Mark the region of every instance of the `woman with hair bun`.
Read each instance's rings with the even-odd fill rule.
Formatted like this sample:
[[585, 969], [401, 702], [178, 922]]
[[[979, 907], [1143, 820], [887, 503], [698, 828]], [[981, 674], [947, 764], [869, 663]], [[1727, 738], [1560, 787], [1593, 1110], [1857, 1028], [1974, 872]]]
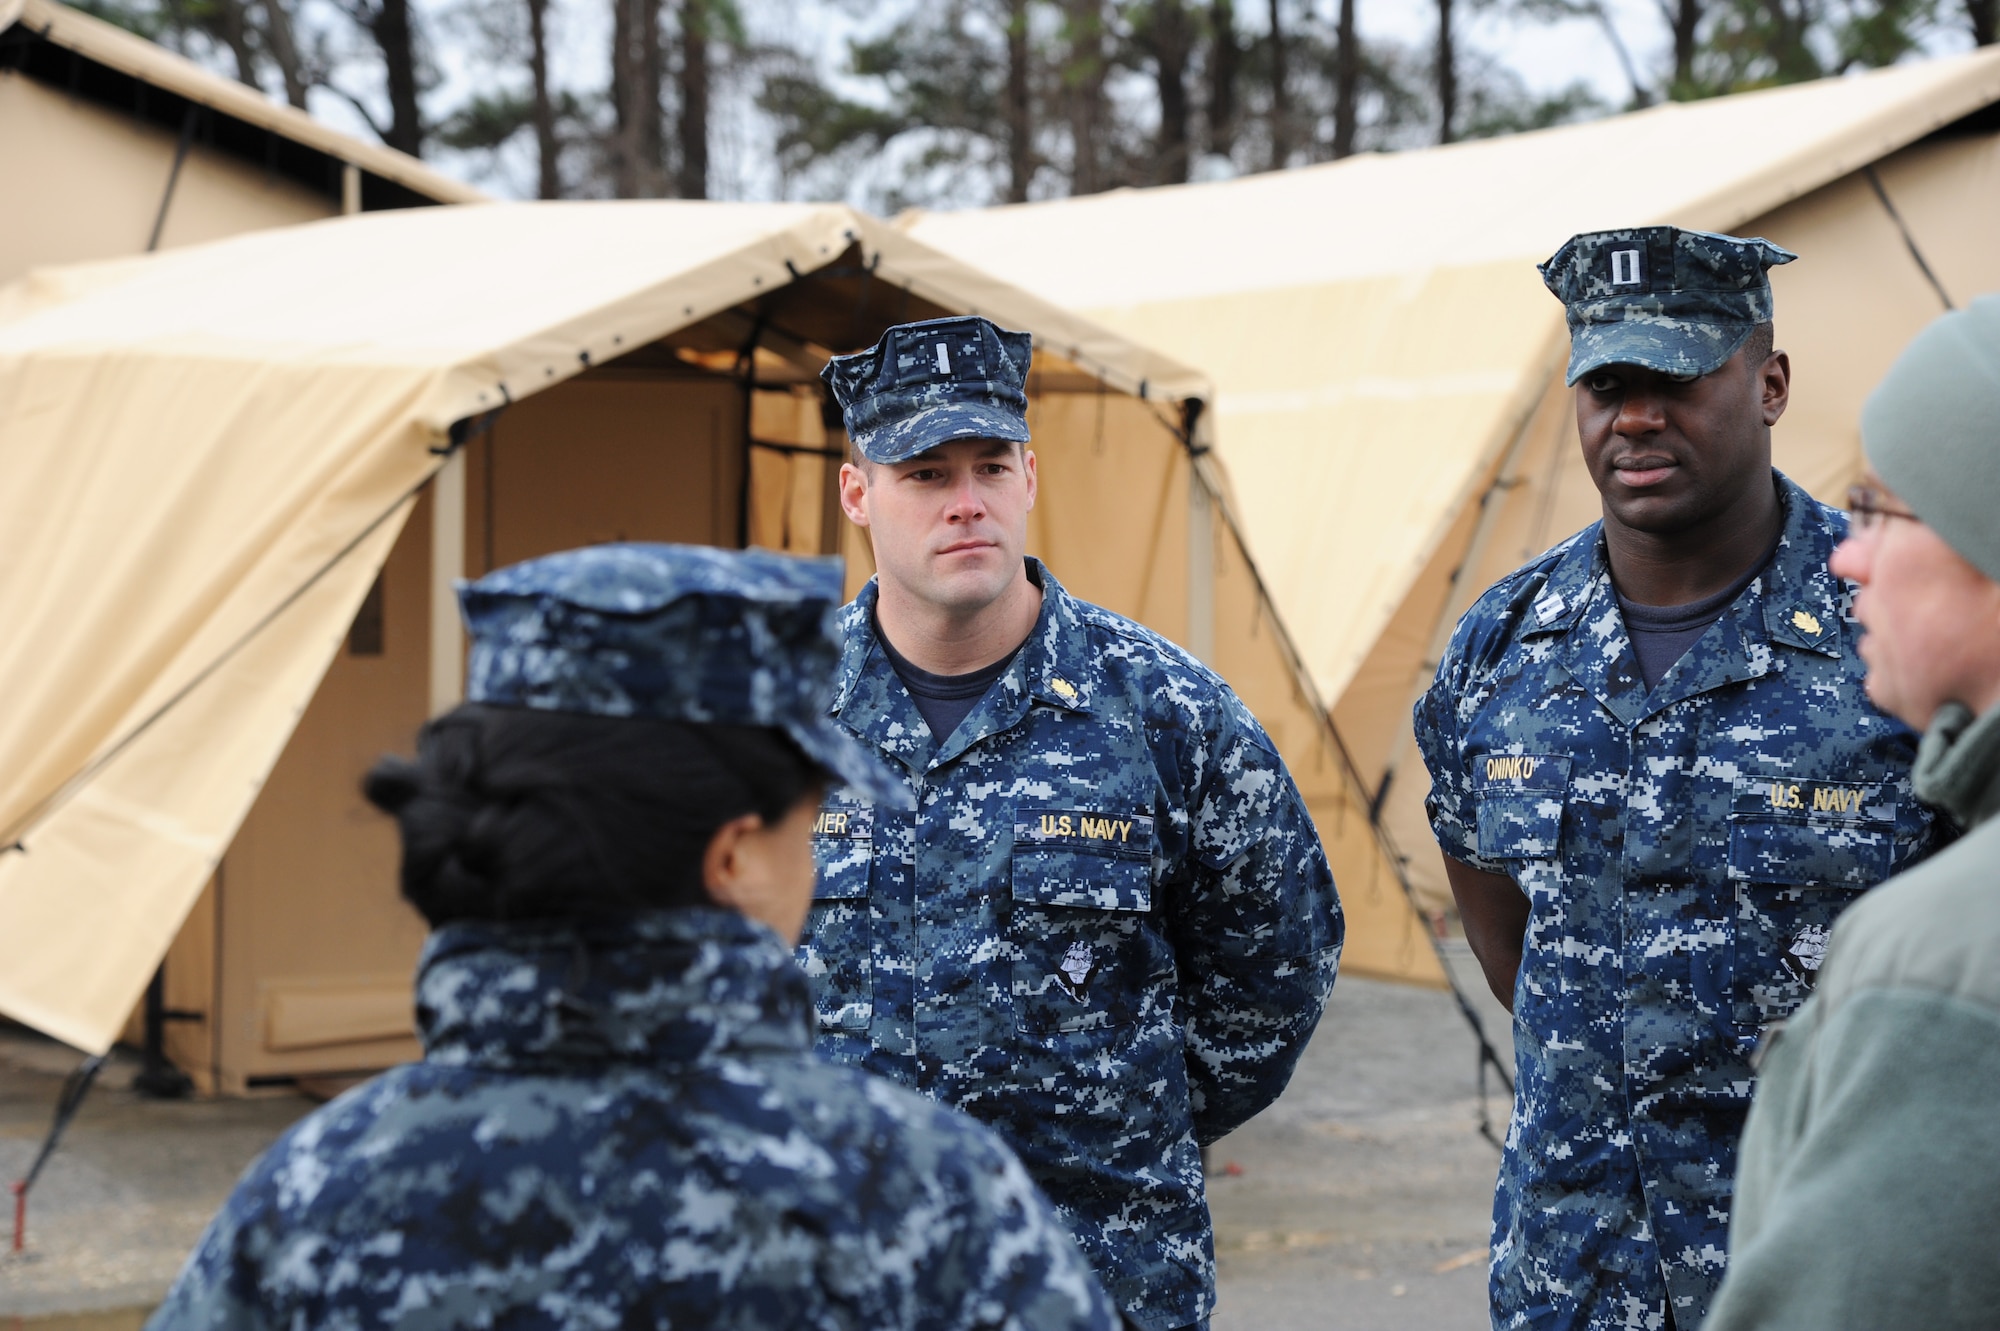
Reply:
[[927, 1100], [814, 1058], [808, 988], [791, 955], [813, 894], [812, 827], [829, 780], [894, 805], [901, 787], [826, 717], [838, 649], [829, 626], [842, 589], [838, 563], [693, 547], [625, 545], [566, 552], [498, 571], [460, 590], [471, 642], [466, 704], [423, 728], [414, 760], [386, 758], [366, 778], [368, 798], [397, 818], [403, 842], [402, 891], [433, 927], [417, 971], [417, 1020], [425, 1057], [353, 1090], [299, 1122], [250, 1168], [193, 1253], [150, 1327], [1116, 1328], [1119, 1321], [1061, 1224], [1009, 1151], [979, 1125]]

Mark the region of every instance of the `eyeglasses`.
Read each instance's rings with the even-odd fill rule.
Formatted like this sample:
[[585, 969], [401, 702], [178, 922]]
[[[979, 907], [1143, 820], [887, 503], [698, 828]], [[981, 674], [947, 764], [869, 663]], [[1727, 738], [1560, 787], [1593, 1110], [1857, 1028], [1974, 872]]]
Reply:
[[1854, 534], [1865, 534], [1880, 529], [1889, 518], [1901, 518], [1913, 521], [1923, 521], [1916, 514], [1906, 508], [1896, 507], [1885, 502], [1882, 492], [1871, 486], [1857, 484], [1848, 490], [1846, 508], [1852, 519], [1851, 527]]

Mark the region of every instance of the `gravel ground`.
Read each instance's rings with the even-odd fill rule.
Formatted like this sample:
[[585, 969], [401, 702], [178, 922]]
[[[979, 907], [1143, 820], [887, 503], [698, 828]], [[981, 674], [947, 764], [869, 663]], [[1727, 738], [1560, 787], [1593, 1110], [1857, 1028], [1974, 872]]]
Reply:
[[[1220, 1271], [1219, 1331], [1484, 1331], [1487, 1217], [1498, 1152], [1479, 1135], [1473, 1042], [1448, 994], [1346, 978], [1285, 1095], [1270, 1110], [1216, 1146], [1209, 1159]], [[109, 1064], [32, 1193], [26, 1251], [13, 1255], [0, 1234], [0, 1331], [131, 1331], [161, 1294], [239, 1173], [282, 1130], [313, 1106], [298, 1094], [248, 1100], [164, 1103], [143, 1100], [128, 1089], [136, 1063], [122, 1053]], [[0, 1183], [20, 1177], [38, 1146], [75, 1053], [15, 1027], [0, 1026]], [[1459, 946], [1452, 959], [1510, 1065], [1505, 1022]], [[1496, 1084], [1489, 1108], [1503, 1128], [1507, 1100]]]

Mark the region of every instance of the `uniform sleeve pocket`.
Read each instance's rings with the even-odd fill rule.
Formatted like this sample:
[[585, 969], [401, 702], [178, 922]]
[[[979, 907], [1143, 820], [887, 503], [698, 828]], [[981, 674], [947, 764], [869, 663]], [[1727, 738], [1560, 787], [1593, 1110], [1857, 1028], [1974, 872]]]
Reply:
[[810, 983], [818, 1023], [822, 1032], [865, 1034], [872, 1020], [872, 930], [869, 892], [873, 858], [873, 810], [867, 805], [829, 801], [815, 823], [813, 843], [816, 869], [814, 899], [796, 956]]
[[1017, 815], [1011, 870], [1009, 940], [1016, 952], [1012, 990], [1018, 1027], [1036, 1034], [1118, 1029], [1138, 1020], [1160, 973], [1171, 970], [1171, 957], [1151, 920], [1154, 897], [1151, 863], [1153, 825], [1150, 817], [1121, 815], [1103, 818], [1071, 812], [1028, 810]]
[[1496, 860], [1554, 858], [1558, 853], [1563, 813], [1568, 793], [1571, 760], [1568, 756], [1482, 754], [1473, 759], [1473, 784], [1477, 802], [1478, 850], [1482, 858]]

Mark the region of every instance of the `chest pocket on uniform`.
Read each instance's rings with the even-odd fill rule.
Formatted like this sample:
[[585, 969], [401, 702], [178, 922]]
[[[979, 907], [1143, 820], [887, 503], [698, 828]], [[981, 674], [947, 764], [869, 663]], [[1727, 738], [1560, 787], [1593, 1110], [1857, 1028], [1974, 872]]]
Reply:
[[1472, 776], [1477, 803], [1478, 852], [1484, 859], [1552, 859], [1558, 854], [1563, 813], [1568, 792], [1571, 758], [1565, 755], [1520, 755], [1488, 753], [1473, 758]]
[[1729, 816], [1728, 874], [1734, 885], [1731, 972], [1732, 1017], [1744, 1033], [1790, 1016], [1811, 990], [1834, 920], [1860, 893], [1890, 875], [1895, 851], [1896, 813], [1890, 787], [1880, 783], [1854, 783], [1751, 776], [1738, 779]]
[[809, 979], [820, 1031], [866, 1034], [872, 1018], [871, 948], [872, 933], [869, 891], [874, 849], [874, 819], [872, 806], [836, 796], [824, 805], [814, 827], [813, 843], [816, 872], [814, 898], [797, 952], [797, 959]]
[[1154, 820], [1143, 815], [1060, 809], [1025, 809], [1016, 813], [1011, 864], [1011, 914], [1008, 935], [1015, 952], [1012, 992], [1018, 1026], [1034, 1032], [1071, 1032], [1118, 1028], [1137, 1021], [1164, 951], [1149, 924], [1153, 901], [1151, 862], [1154, 845]]

